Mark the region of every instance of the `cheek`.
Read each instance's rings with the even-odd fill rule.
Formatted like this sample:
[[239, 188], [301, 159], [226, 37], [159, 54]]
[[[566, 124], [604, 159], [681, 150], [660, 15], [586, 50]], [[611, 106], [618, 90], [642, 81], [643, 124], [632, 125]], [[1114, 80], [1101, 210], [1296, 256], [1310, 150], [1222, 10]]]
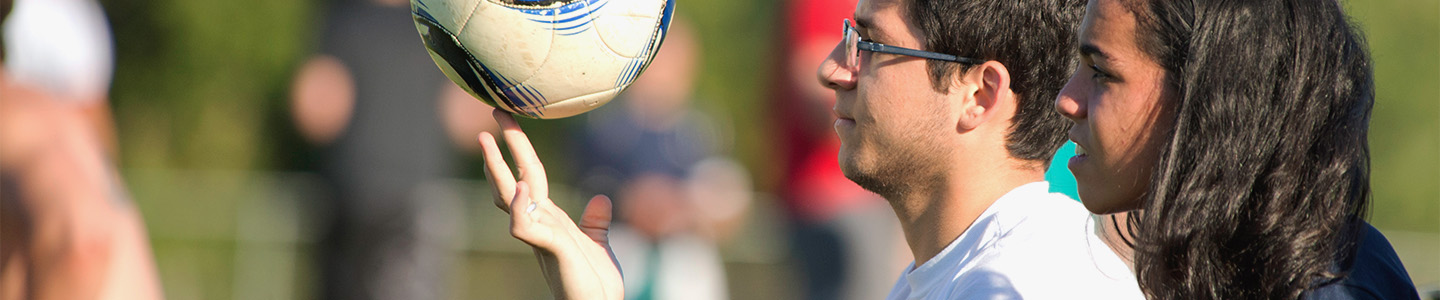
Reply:
[[1093, 133], [1099, 148], [1099, 155], [1102, 173], [1099, 179], [1105, 181], [1106, 192], [1116, 208], [1133, 208], [1142, 193], [1148, 188], [1152, 171], [1157, 162], [1162, 129], [1159, 120], [1163, 120], [1159, 94], [1153, 89], [1112, 89], [1097, 92], [1092, 102], [1090, 118], [1094, 127]]
[[1091, 119], [1094, 120], [1095, 134], [1102, 149], [1109, 157], [1108, 161], [1117, 162], [1132, 162], [1147, 156], [1156, 149], [1150, 149], [1157, 128], [1156, 123], [1160, 116], [1157, 95], [1146, 91], [1107, 90], [1098, 92], [1097, 101], [1092, 101]]
[[865, 115], [856, 117], [870, 118], [875, 122], [893, 122], [895, 117], [904, 117], [901, 112], [907, 109], [907, 106], [913, 104], [913, 98], [920, 92], [929, 90], [919, 90], [912, 75], [915, 71], [908, 63], [883, 65], [871, 63], [861, 70], [857, 80], [857, 93], [862, 101], [857, 101], [857, 109], [863, 109], [863, 112], [856, 112]]
[[933, 130], [945, 122], [946, 103], [937, 97], [927, 80], [924, 84], [911, 84], [915, 81], [895, 80], [883, 94], [872, 95], [874, 100], [866, 104], [877, 124], [890, 130], [898, 135], [906, 133], [920, 133], [933, 134]]
[[866, 57], [861, 59], [865, 64], [858, 75], [856, 91], [859, 98], [854, 107], [857, 122], [862, 124], [869, 136], [864, 139], [885, 140], [912, 139], [921, 134], [934, 134], [933, 129], [943, 125], [945, 114], [941, 113], [945, 108], [931, 82], [926, 61], [918, 59], [869, 61]]

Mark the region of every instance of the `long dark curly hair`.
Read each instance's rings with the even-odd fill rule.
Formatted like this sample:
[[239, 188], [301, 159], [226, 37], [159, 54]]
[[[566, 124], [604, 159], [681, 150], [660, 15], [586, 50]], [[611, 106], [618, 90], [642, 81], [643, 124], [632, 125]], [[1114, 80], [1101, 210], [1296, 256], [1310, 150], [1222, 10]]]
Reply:
[[1374, 98], [1371, 64], [1362, 38], [1335, 0], [1123, 0], [1138, 20], [1137, 38], [1142, 48], [1166, 70], [1164, 100], [1174, 111], [1174, 126], [1165, 137], [1149, 189], [1141, 201], [1142, 212], [1131, 214], [1128, 220], [1134, 237], [1136, 271], [1140, 285], [1150, 299], [1296, 299], [1309, 289], [1345, 276], [1336, 270], [1352, 256], [1370, 197], [1367, 131]]

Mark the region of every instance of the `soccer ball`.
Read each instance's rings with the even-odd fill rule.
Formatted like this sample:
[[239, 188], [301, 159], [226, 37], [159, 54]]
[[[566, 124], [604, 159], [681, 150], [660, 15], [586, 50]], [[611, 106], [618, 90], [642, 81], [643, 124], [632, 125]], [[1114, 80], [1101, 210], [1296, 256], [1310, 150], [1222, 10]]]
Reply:
[[592, 110], [608, 102], [632, 83], [649, 64], [663, 41], [673, 13], [674, 0], [411, 0], [411, 10], [417, 28], [430, 55], [444, 74], [469, 93], [491, 106], [524, 116], [546, 119], [569, 117]]

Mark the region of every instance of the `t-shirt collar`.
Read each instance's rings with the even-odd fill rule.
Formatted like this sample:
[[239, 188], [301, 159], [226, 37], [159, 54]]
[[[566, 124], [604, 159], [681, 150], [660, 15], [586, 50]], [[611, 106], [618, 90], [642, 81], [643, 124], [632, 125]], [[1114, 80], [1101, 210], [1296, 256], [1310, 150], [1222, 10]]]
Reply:
[[[1049, 182], [1039, 181], [1018, 186], [1000, 197], [975, 219], [964, 232], [928, 261], [920, 266], [915, 266], [913, 262], [907, 269], [906, 279], [911, 291], [911, 296], [927, 292], [936, 285], [946, 283], [953, 268], [959, 267], [982, 250], [1001, 232], [1013, 225], [1004, 223], [1006, 218], [998, 218], [997, 215], [1011, 206], [1025, 204], [1024, 199], [1032, 199], [1044, 197], [1049, 193]], [[1015, 221], [1019, 218], [1009, 218]]]

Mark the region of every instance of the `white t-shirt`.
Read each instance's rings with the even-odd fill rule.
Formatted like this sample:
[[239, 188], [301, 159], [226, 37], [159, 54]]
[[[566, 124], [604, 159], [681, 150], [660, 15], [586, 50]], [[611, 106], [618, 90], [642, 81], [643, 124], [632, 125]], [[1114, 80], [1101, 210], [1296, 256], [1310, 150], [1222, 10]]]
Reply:
[[1049, 193], [1047, 182], [1036, 182], [1017, 187], [997, 200], [973, 222], [969, 228], [934, 257], [917, 268], [913, 263], [902, 273], [887, 299], [1144, 299], [1134, 276], [1116, 254], [1094, 233], [1096, 224], [1088, 211], [1079, 203], [1061, 194]]

